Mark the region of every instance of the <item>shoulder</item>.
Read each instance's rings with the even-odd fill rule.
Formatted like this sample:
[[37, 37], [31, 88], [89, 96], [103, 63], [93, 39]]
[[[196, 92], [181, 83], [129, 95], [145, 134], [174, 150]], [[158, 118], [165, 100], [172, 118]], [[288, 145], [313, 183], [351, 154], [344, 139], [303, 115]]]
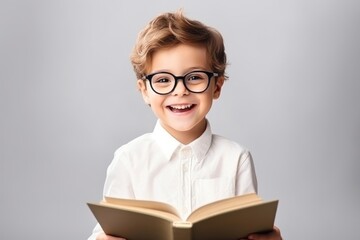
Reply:
[[139, 152], [140, 148], [142, 151], [148, 148], [152, 145], [154, 144], [155, 140], [152, 133], [147, 133], [138, 137], [119, 147], [115, 152], [115, 156], [120, 155]]
[[237, 142], [219, 135], [213, 134], [212, 139], [212, 143], [210, 149], [209, 149], [212, 154], [219, 154], [228, 159], [237, 159], [241, 161], [241, 162], [248, 161], [248, 160], [252, 161], [252, 157], [249, 149], [246, 147], [242, 145]]
[[212, 146], [218, 148], [224, 148], [228, 150], [230, 149], [235, 151], [244, 152], [244, 151], [248, 152], [249, 150], [245, 147], [237, 142], [219, 135], [215, 134], [213, 134], [212, 137]]
[[108, 173], [115, 169], [129, 169], [140, 164], [145, 160], [147, 155], [151, 149], [151, 146], [155, 141], [151, 133], [147, 133], [140, 136], [121, 146], [115, 150], [113, 158], [108, 168]]

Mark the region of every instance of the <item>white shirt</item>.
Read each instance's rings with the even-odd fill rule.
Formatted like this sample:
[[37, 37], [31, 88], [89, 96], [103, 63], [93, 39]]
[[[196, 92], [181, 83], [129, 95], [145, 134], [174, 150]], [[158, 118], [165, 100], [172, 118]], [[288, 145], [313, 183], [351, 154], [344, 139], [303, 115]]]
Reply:
[[[197, 139], [187, 145], [183, 145], [170, 135], [161, 125], [158, 121], [153, 132], [141, 136], [122, 146], [115, 152], [113, 160], [108, 168], [104, 189], [104, 196], [123, 198], [130, 198], [159, 201], [167, 203], [178, 209], [184, 219], [195, 209], [205, 204], [225, 198], [248, 193], [257, 192], [257, 183], [251, 153], [235, 142], [229, 140], [217, 135], [212, 134], [209, 122], [204, 133]], [[94, 239], [101, 229], [98, 224], [89, 240]]]

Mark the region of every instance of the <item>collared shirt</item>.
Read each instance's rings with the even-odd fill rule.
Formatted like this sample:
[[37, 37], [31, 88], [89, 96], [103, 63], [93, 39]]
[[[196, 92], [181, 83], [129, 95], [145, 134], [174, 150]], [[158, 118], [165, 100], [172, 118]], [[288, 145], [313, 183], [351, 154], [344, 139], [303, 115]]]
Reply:
[[[209, 122], [205, 131], [198, 139], [187, 145], [183, 145], [170, 135], [161, 125], [158, 121], [153, 132], [145, 134], [120, 147], [114, 154], [114, 158], [108, 168], [104, 189], [104, 196], [123, 198], [130, 198], [159, 201], [167, 203], [175, 207], [184, 219], [195, 209], [205, 204], [225, 198], [248, 193], [257, 192], [257, 182], [253, 162], [250, 152], [234, 142], [212, 133]], [[95, 233], [99, 230], [99, 226], [94, 230]]]

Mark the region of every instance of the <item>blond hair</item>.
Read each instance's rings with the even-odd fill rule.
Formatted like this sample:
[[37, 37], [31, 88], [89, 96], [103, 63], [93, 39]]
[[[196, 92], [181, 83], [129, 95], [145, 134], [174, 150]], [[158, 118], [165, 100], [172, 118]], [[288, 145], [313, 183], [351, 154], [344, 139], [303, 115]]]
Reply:
[[137, 79], [140, 79], [147, 74], [146, 71], [151, 63], [152, 56], [155, 51], [161, 49], [175, 46], [179, 44], [200, 45], [206, 48], [209, 64], [211, 71], [217, 72], [221, 76], [225, 77], [225, 70], [227, 63], [225, 49], [222, 36], [217, 30], [198, 21], [189, 19], [184, 16], [182, 10], [180, 10], [174, 13], [165, 13], [158, 16], [151, 21], [149, 23], [139, 34], [135, 45], [131, 55], [131, 60]]

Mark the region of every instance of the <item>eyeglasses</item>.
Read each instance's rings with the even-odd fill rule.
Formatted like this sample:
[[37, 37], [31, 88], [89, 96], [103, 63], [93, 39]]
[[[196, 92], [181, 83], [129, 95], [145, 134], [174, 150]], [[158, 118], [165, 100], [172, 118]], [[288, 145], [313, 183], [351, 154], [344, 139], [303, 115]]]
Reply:
[[211, 72], [205, 71], [193, 71], [188, 73], [183, 76], [176, 76], [171, 73], [167, 72], [158, 72], [144, 76], [142, 80], [149, 80], [150, 86], [154, 92], [160, 95], [165, 95], [170, 93], [174, 91], [176, 87], [179, 80], [182, 79], [185, 87], [189, 92], [196, 93], [201, 93], [207, 90], [210, 84], [210, 79], [213, 77], [217, 77], [218, 73]]

